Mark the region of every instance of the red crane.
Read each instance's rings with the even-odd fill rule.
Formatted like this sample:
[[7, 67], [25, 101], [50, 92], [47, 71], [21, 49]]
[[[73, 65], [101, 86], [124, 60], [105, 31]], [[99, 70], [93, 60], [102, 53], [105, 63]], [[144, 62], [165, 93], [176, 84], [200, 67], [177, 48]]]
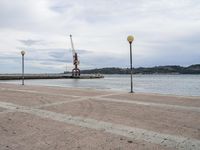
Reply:
[[72, 50], [73, 56], [73, 60], [74, 68], [72, 70], [72, 77], [80, 77], [80, 68], [79, 70], [78, 66], [80, 63], [80, 61], [78, 59], [78, 55], [74, 48], [73, 40], [72, 39], [72, 35], [70, 35], [71, 43]]

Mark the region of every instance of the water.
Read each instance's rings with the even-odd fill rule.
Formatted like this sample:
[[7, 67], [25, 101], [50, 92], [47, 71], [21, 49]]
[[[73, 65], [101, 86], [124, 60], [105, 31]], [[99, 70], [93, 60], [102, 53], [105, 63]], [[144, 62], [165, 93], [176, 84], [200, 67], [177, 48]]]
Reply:
[[[167, 94], [177, 95], [190, 96], [200, 96], [200, 75], [134, 75], [133, 80], [133, 86], [134, 84], [133, 90], [136, 92], [154, 93]], [[25, 84], [30, 85], [43, 85], [56, 86], [80, 88], [91, 88], [109, 90], [117, 90], [130, 92], [130, 76], [128, 75], [105, 75], [105, 78], [101, 79], [80, 79], [82, 80], [74, 79], [51, 79], [31, 80], [27, 80], [26, 79]], [[9, 83], [21, 84], [21, 81], [15, 81], [17, 80], [13, 81], [0, 81], [0, 82]]]

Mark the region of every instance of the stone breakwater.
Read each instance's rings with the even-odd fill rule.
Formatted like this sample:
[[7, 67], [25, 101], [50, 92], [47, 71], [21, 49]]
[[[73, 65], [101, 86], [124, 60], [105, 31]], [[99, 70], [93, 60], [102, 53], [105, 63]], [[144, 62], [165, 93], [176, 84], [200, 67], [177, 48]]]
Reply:
[[[74, 78], [81, 79], [95, 79], [102, 78], [105, 76], [101, 75], [82, 75], [79, 77], [74, 77], [68, 74], [25, 74], [24, 77], [26, 79], [70, 79]], [[22, 79], [22, 75], [20, 74], [0, 74], [0, 80], [18, 80]]]

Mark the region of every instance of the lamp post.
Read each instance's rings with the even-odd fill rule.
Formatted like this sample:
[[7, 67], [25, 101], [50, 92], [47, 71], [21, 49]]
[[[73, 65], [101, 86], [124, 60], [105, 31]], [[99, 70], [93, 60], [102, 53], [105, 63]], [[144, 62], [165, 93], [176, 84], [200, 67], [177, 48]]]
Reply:
[[131, 35], [130, 34], [127, 38], [128, 41], [130, 45], [130, 65], [131, 79], [131, 89], [130, 93], [133, 93], [133, 77], [132, 64], [132, 43], [134, 39], [135, 38]]
[[22, 85], [24, 85], [24, 59], [25, 51], [21, 51], [22, 59]]

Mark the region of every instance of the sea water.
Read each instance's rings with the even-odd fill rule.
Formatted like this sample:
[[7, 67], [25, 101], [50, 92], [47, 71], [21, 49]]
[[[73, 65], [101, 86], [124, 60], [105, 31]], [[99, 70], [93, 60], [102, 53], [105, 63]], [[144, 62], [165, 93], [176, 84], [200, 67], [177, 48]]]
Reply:
[[[133, 75], [133, 88], [134, 92], [150, 93], [169, 94], [175, 95], [192, 96], [200, 96], [200, 75]], [[64, 87], [83, 88], [90, 88], [106, 90], [114, 90], [130, 92], [130, 75], [104, 75], [104, 78], [100, 79], [43, 79], [37, 80], [39, 79], [31, 80], [25, 80], [25, 84], [30, 85], [37, 85], [58, 86]], [[0, 82], [9, 83], [21, 84], [21, 80], [16, 80], [12, 81], [0, 81]]]

